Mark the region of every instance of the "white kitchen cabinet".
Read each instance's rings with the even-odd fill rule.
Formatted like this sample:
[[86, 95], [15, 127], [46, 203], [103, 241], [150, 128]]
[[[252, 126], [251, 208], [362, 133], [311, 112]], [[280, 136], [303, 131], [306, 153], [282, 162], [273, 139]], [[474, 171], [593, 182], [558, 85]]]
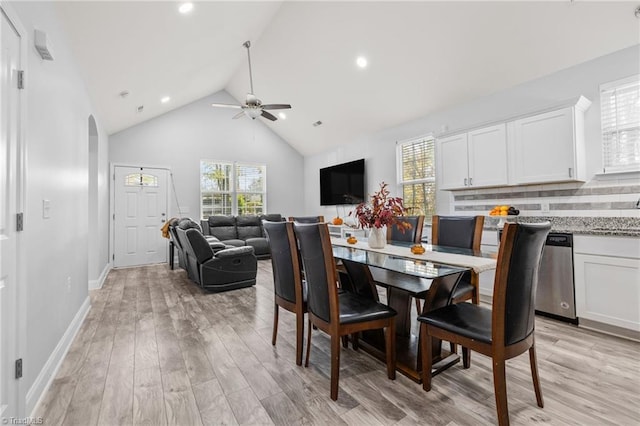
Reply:
[[440, 189], [455, 189], [466, 188], [468, 183], [468, 163], [467, 134], [463, 133], [446, 137], [438, 140], [437, 145], [437, 152], [438, 164], [437, 171], [439, 175], [439, 185]]
[[438, 140], [438, 170], [440, 174], [439, 185], [441, 189], [456, 189], [475, 188], [508, 185], [508, 165], [506, 127], [503, 123], [496, 125], [478, 129], [465, 133], [450, 136]]
[[581, 96], [576, 104], [572, 106], [523, 118], [508, 123], [510, 146], [512, 157], [511, 184], [521, 184], [586, 180], [584, 128], [584, 112], [592, 102]]
[[583, 236], [576, 235], [574, 239], [574, 260], [576, 309], [580, 325], [587, 323], [590, 328], [601, 328], [591, 322], [617, 327], [635, 332], [640, 332], [640, 239], [627, 237]]

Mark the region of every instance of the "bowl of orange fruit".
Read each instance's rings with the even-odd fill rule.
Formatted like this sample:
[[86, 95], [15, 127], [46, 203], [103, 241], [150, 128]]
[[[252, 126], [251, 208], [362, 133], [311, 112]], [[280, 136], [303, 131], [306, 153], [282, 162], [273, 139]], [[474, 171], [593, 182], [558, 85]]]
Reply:
[[520, 211], [513, 206], [505, 205], [496, 205], [489, 213], [490, 216], [515, 216], [519, 215]]

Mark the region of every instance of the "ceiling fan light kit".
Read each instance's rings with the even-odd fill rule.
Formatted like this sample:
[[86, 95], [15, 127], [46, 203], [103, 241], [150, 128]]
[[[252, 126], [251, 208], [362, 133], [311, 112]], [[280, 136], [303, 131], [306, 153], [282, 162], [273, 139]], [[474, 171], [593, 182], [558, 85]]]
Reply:
[[247, 49], [248, 63], [249, 67], [250, 91], [247, 95], [244, 105], [234, 105], [228, 104], [212, 103], [211, 106], [216, 107], [242, 109], [242, 111], [234, 116], [233, 119], [237, 119], [245, 115], [253, 119], [255, 119], [260, 116], [272, 121], [276, 121], [278, 118], [266, 110], [290, 109], [292, 105], [286, 104], [264, 104], [254, 95], [250, 51], [251, 41], [247, 41], [242, 45]]

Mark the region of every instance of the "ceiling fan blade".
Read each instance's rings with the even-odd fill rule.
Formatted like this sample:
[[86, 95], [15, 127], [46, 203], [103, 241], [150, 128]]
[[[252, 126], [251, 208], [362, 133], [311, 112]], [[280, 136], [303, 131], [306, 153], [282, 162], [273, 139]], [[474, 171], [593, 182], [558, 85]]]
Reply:
[[278, 119], [275, 116], [266, 111], [262, 111], [261, 115], [266, 118], [272, 121], [276, 121]]
[[224, 104], [214, 103], [213, 103], [210, 105], [213, 107], [221, 107], [230, 108], [234, 108], [238, 109], [243, 107], [239, 105]]
[[267, 110], [287, 109], [291, 109], [291, 105], [287, 104], [268, 104], [264, 105], [261, 105], [262, 109]]
[[242, 117], [246, 114], [244, 113], [246, 112], [242, 111], [232, 117], [233, 119], [237, 119]]

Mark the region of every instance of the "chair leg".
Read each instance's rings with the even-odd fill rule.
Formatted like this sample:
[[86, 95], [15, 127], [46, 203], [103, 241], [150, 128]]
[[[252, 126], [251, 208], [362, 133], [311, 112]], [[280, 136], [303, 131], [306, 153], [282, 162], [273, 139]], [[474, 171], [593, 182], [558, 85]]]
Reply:
[[355, 351], [359, 350], [359, 333], [353, 333], [351, 336], [352, 342], [352, 346]]
[[423, 388], [426, 392], [431, 390], [431, 383], [432, 355], [431, 357], [432, 349], [432, 344], [431, 337], [427, 333], [427, 325], [421, 322], [420, 329], [420, 337], [422, 368], [422, 374]]
[[535, 345], [532, 345], [529, 350], [529, 354], [532, 376], [537, 403], [540, 408], [544, 407], [544, 403], [540, 384], [537, 365], [537, 358], [536, 354]]
[[463, 346], [462, 348], [463, 362], [463, 366], [466, 370], [467, 369], [470, 367], [470, 357], [471, 351], [467, 348]]
[[311, 345], [311, 341], [312, 329], [311, 322], [309, 319], [308, 323], [307, 346], [306, 350], [305, 367], [308, 367], [309, 363], [310, 351]]
[[300, 366], [302, 363], [303, 344], [304, 328], [304, 313], [296, 316], [296, 364]]
[[395, 319], [396, 318], [392, 318], [389, 324], [386, 328], [385, 333], [386, 342], [385, 343], [386, 349], [387, 371], [389, 380], [395, 380], [396, 376], [396, 349], [395, 344], [396, 340]]
[[451, 353], [455, 354], [456, 352], [457, 354], [457, 344], [452, 342], [450, 342], [450, 349]]
[[421, 315], [422, 314], [422, 310], [420, 300], [417, 298], [415, 298], [415, 302], [417, 315]]
[[331, 340], [331, 399], [335, 401], [338, 397], [339, 381], [340, 357], [340, 337], [336, 335], [331, 335]]
[[506, 380], [505, 363], [505, 359], [499, 359], [493, 358], [493, 371], [496, 406], [499, 426], [508, 426], [509, 424], [508, 406], [507, 397]]
[[346, 335], [342, 336], [341, 337], [342, 345], [345, 349], [348, 348], [348, 336]]
[[276, 345], [277, 334], [279, 315], [279, 306], [276, 302], [274, 305], [274, 317], [273, 328], [272, 341], [272, 345]]

